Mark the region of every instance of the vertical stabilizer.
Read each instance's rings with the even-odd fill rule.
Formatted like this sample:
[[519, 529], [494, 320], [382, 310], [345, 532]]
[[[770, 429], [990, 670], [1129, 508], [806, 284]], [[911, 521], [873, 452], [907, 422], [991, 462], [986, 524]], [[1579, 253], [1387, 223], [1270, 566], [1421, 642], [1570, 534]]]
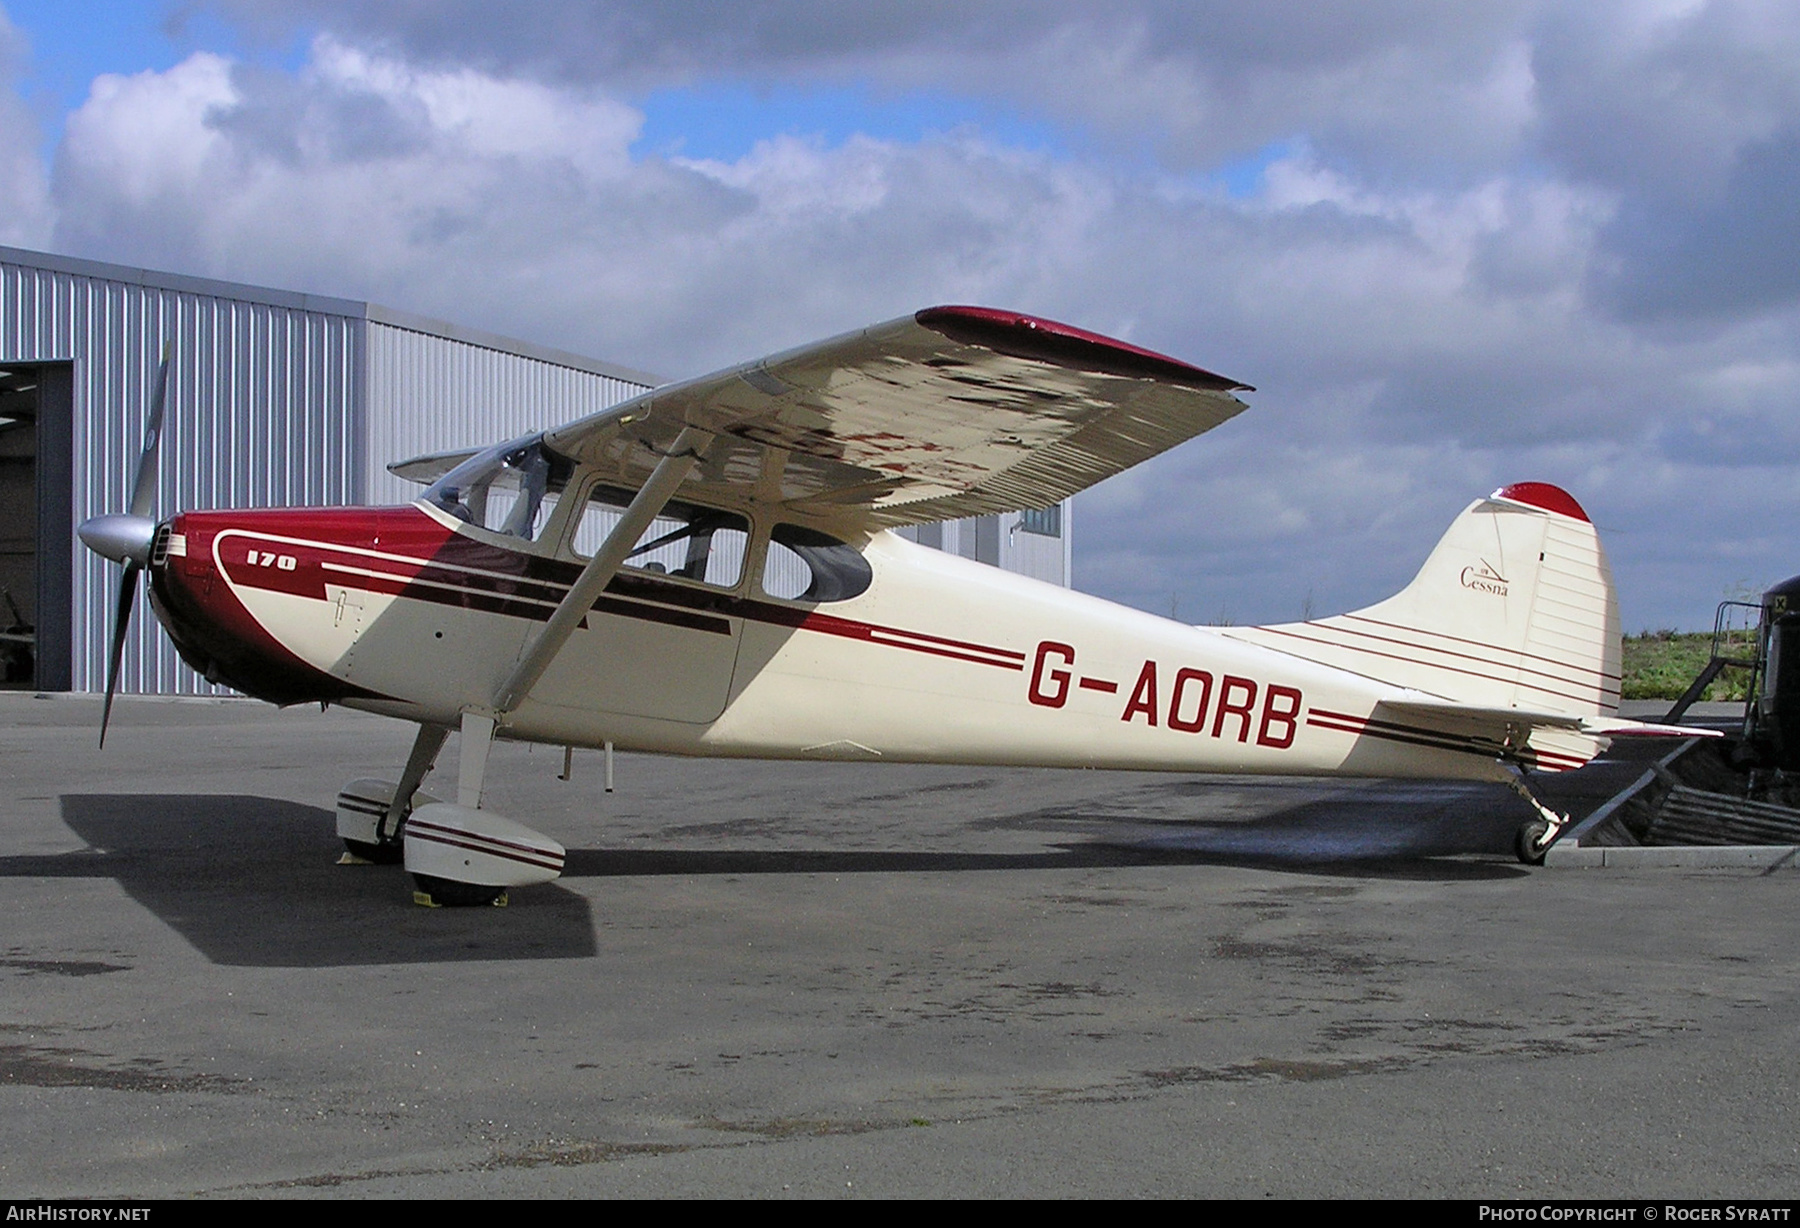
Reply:
[[1518, 483], [1473, 503], [1455, 520], [1412, 582], [1397, 595], [1361, 611], [1309, 622], [1233, 630], [1227, 633], [1328, 665], [1465, 704], [1575, 715], [1610, 715], [1618, 710], [1621, 633], [1612, 576], [1594, 528], [1579, 504], [1561, 488], [1541, 483]]

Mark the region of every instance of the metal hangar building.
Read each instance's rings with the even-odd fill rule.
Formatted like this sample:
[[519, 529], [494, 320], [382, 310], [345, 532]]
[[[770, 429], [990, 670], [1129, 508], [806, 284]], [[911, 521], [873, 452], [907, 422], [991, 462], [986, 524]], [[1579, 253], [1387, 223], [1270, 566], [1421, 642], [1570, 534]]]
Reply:
[[[168, 345], [171, 369], [155, 516], [198, 507], [404, 504], [419, 488], [388, 473], [387, 464], [425, 453], [490, 444], [609, 408], [663, 382], [643, 372], [362, 302], [145, 270], [0, 246], [0, 686], [48, 691], [102, 691], [118, 570], [80, 546], [73, 529], [86, 518], [126, 507], [162, 349]], [[1071, 575], [1070, 508], [1053, 507], [904, 530], [913, 540], [1065, 586]], [[136, 618], [120, 668], [121, 694], [226, 694], [187, 668], [152, 618]]]

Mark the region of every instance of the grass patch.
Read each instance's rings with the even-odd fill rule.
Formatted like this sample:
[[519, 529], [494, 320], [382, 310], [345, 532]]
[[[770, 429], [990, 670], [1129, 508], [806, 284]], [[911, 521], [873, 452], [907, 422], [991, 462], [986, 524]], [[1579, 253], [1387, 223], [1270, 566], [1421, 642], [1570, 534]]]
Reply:
[[[1706, 665], [1710, 656], [1713, 638], [1711, 632], [1679, 633], [1671, 631], [1646, 632], [1623, 639], [1622, 699], [1677, 699]], [[1743, 701], [1747, 696], [1749, 670], [1727, 668], [1708, 688], [1702, 698], [1707, 701]], [[1739, 650], [1745, 656], [1750, 654], [1748, 648]]]

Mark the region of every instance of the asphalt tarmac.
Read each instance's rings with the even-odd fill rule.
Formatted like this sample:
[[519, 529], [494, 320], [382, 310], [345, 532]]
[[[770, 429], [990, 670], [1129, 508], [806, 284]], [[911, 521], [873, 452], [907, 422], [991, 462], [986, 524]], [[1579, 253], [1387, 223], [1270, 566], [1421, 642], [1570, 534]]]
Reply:
[[[247, 701], [121, 701], [105, 752], [93, 748], [97, 701], [0, 695], [0, 1197], [1126, 1196], [1793, 1197], [1800, 1188], [1800, 914], [1795, 870], [1565, 870], [1521, 868], [1507, 852], [1524, 803], [1493, 787], [842, 764], [756, 764], [619, 756], [617, 794], [602, 792], [599, 754], [577, 754], [574, 782], [560, 782], [561, 752], [500, 744], [490, 765], [488, 805], [566, 843], [569, 873], [494, 910], [419, 909], [400, 868], [337, 866], [331, 805], [346, 780], [398, 774], [408, 729], [344, 710], [279, 712]], [[1644, 766], [1615, 761], [1561, 781], [1562, 804], [1595, 805]]]

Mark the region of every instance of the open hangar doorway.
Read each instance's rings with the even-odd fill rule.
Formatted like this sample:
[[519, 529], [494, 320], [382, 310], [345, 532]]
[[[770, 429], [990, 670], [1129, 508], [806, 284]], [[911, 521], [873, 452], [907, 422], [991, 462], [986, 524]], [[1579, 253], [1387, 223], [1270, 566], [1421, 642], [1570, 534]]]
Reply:
[[72, 364], [64, 363], [0, 363], [0, 688], [67, 691], [71, 684], [71, 570], [73, 563]]

